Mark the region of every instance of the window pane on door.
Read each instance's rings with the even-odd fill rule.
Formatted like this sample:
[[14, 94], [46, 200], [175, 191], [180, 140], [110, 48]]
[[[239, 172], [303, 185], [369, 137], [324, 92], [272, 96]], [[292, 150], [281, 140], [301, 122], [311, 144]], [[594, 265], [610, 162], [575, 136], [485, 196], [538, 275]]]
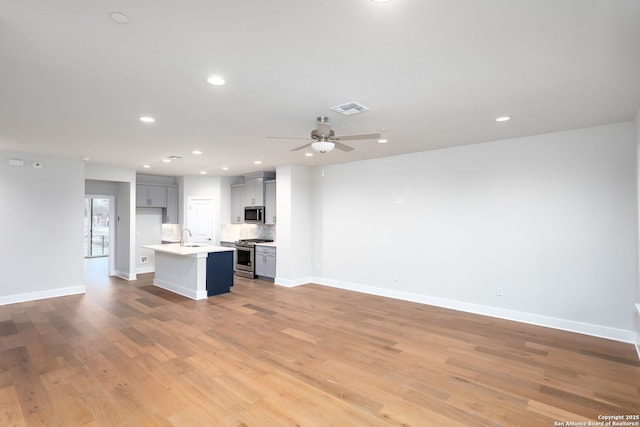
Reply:
[[110, 199], [86, 197], [85, 200], [85, 208], [84, 235], [85, 239], [84, 248], [85, 257], [109, 256], [109, 233], [110, 203]]

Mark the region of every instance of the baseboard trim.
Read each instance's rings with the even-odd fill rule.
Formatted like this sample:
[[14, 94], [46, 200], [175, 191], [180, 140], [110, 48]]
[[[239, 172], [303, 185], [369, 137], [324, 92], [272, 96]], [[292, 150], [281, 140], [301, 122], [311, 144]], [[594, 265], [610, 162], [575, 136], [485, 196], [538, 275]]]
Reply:
[[307, 284], [312, 282], [312, 277], [306, 277], [294, 279], [285, 279], [277, 276], [274, 280], [274, 284], [285, 287], [291, 288], [302, 285]]
[[183, 287], [179, 285], [161, 280], [154, 279], [153, 285], [157, 286], [166, 290], [173, 292], [191, 299], [198, 300], [207, 298], [207, 291], [197, 291]]
[[151, 265], [153, 266], [140, 267], [136, 269], [136, 274], [144, 274], [151, 273], [155, 272], [155, 266]]
[[86, 287], [84, 286], [77, 286], [40, 291], [4, 296], [0, 297], [0, 305], [12, 304], [57, 297], [73, 295], [86, 293]]
[[534, 314], [447, 299], [363, 285], [316, 277], [310, 282], [337, 288], [425, 304], [503, 319], [577, 333], [634, 344], [637, 348], [640, 356], [640, 350], [635, 331], [621, 329]]
[[636, 303], [635, 305], [637, 310], [636, 324], [638, 329], [636, 336], [636, 342], [635, 344], [636, 350], [638, 354], [639, 360], [640, 358], [640, 303]]
[[116, 270], [114, 275], [125, 280], [129, 281], [133, 281], [137, 278], [135, 273], [131, 274], [126, 272]]

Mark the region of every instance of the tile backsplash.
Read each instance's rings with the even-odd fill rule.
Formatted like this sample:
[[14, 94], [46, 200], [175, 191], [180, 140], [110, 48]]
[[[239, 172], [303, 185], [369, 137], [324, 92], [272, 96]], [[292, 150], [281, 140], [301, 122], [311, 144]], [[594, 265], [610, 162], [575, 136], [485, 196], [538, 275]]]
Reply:
[[255, 238], [276, 240], [276, 225], [256, 224], [227, 224], [222, 226], [221, 230], [220, 239], [221, 241], [232, 242], [242, 239], [248, 239]]
[[167, 242], [175, 242], [180, 241], [181, 237], [181, 233], [182, 229], [180, 225], [176, 224], [161, 224], [161, 235], [162, 241]]

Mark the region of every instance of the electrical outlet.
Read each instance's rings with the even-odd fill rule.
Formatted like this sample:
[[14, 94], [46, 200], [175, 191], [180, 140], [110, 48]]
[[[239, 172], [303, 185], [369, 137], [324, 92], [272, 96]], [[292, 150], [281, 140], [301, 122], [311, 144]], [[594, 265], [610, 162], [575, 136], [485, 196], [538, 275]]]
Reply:
[[148, 257], [146, 256], [141, 256], [140, 258], [140, 262], [141, 264], [145, 264], [148, 263]]
[[496, 291], [496, 295], [499, 296], [503, 296], [504, 292], [503, 287], [499, 286], [498, 286]]
[[399, 282], [399, 273], [394, 273], [393, 277], [393, 281], [395, 282]]

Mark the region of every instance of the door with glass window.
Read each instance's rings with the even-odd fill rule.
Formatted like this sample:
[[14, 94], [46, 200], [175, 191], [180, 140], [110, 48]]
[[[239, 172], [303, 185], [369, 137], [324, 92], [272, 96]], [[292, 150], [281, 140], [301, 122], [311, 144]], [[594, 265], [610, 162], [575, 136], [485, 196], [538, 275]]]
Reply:
[[96, 198], [85, 196], [84, 219], [84, 251], [85, 257], [100, 257], [109, 255], [109, 249], [110, 205], [110, 199], [106, 198]]

